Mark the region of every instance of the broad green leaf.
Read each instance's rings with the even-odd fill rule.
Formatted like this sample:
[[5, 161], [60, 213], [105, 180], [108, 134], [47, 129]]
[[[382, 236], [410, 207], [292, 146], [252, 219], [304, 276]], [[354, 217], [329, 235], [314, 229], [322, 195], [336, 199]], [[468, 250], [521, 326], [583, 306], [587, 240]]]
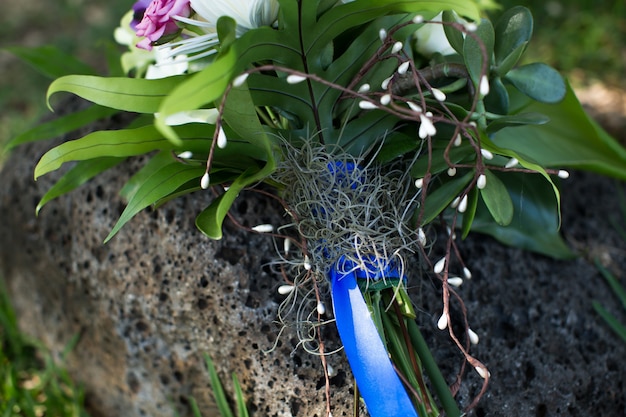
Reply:
[[104, 243], [108, 242], [121, 228], [126, 223], [133, 217], [142, 210], [174, 192], [182, 185], [193, 179], [198, 179], [203, 175], [205, 168], [201, 166], [188, 165], [177, 162], [163, 166], [145, 181], [141, 185], [133, 195], [127, 205], [114, 227], [104, 241]]
[[466, 211], [463, 213], [462, 218], [461, 232], [462, 240], [466, 238], [471, 230], [478, 204], [479, 196], [479, 190], [475, 187], [468, 193], [468, 202]]
[[77, 59], [74, 55], [66, 54], [58, 48], [53, 46], [29, 47], [19, 47], [18, 46], [2, 48], [12, 53], [33, 67], [39, 72], [50, 79], [55, 79], [67, 75], [73, 74], [96, 75], [95, 70], [90, 66]]
[[545, 103], [558, 103], [563, 99], [566, 93], [566, 86], [561, 76], [557, 71], [545, 64], [541, 63], [529, 64], [513, 69], [506, 74], [505, 79], [515, 86], [519, 90], [535, 100]]
[[[430, 163], [426, 154], [419, 158], [410, 171], [413, 178], [423, 178], [428, 171], [433, 175], [447, 170], [449, 167], [444, 155], [448, 141], [437, 141], [434, 146]], [[475, 155], [475, 151], [469, 143], [466, 140], [460, 147], [451, 147], [448, 156], [449, 159], [452, 164], [456, 164], [469, 157]]]
[[119, 192], [120, 196], [128, 202], [131, 198], [146, 180], [159, 170], [162, 166], [170, 164], [173, 160], [171, 152], [164, 151], [156, 154], [138, 171], [127, 181]]
[[488, 112], [506, 115], [509, 111], [509, 97], [508, 92], [500, 77], [494, 76], [489, 81], [490, 89], [490, 93], [486, 96], [484, 98], [485, 107]]
[[528, 43], [525, 43], [520, 45], [514, 50], [501, 62], [494, 68], [495, 73], [500, 77], [504, 77], [518, 62], [522, 56], [526, 49]]
[[89, 124], [95, 121], [109, 117], [118, 112], [118, 110], [108, 108], [95, 105], [84, 110], [72, 113], [41, 124], [15, 137], [7, 144], [6, 149], [8, 150], [24, 143], [55, 138]]
[[118, 164], [127, 158], [109, 157], [103, 157], [101, 158], [79, 162], [60, 178], [46, 193], [41, 199], [36, 208], [37, 215], [45, 204], [52, 200], [77, 188], [97, 175]]
[[[461, 55], [463, 54], [464, 37], [461, 31], [458, 30], [449, 25], [443, 25], [444, 32], [448, 41], [454, 50]], [[447, 22], [457, 22], [456, 14], [450, 10], [448, 10], [443, 12], [442, 17], [442, 21]]]
[[66, 142], [50, 150], [43, 155], [35, 168], [35, 179], [58, 168], [64, 163], [72, 161], [78, 161], [92, 159], [100, 157], [123, 157], [139, 155], [158, 149], [166, 149], [174, 147], [152, 126], [147, 126], [138, 129], [109, 131], [98, 131], [76, 140]]
[[242, 190], [245, 188], [246, 184], [250, 183], [249, 176], [254, 176], [254, 171], [252, 168], [245, 172], [233, 182], [225, 193], [221, 195], [211, 202], [211, 204], [198, 215], [195, 222], [198, 229], [208, 237], [215, 240], [222, 239], [222, 223], [234, 201]]
[[432, 191], [429, 188], [424, 205], [421, 210], [423, 210], [423, 215], [421, 221], [421, 225], [426, 225], [435, 219], [442, 211], [446, 209], [455, 198], [465, 189], [472, 179], [475, 173], [471, 171], [461, 177], [455, 177]]
[[487, 180], [486, 187], [480, 190], [480, 194], [487, 208], [498, 225], [505, 226], [511, 223], [513, 216], [513, 203], [507, 189], [500, 179], [492, 172], [486, 169], [484, 173]]
[[626, 179], [626, 150], [595, 123], [589, 117], [584, 111], [571, 88], [567, 85], [567, 92], [563, 101], [557, 105], [534, 102], [523, 108], [523, 111], [542, 114], [550, 118], [550, 122], [537, 126], [528, 125], [497, 131], [492, 139], [494, 144], [501, 148], [506, 148], [523, 155], [542, 166], [561, 168], [569, 167], [579, 169], [587, 170], [622, 179]]
[[379, 152], [376, 153], [376, 160], [382, 164], [388, 163], [418, 148], [419, 144], [416, 138], [403, 133], [396, 132], [386, 138]]
[[69, 75], [57, 79], [50, 85], [47, 95], [48, 104], [52, 95], [59, 92], [69, 92], [100, 105], [124, 111], [142, 113], [156, 113], [165, 97], [187, 77], [185, 76], [177, 76], [154, 80], [117, 77], [102, 77], [83, 75]]
[[160, 115], [156, 119], [155, 125], [167, 138], [175, 143], [179, 144], [180, 140], [174, 129], [165, 123], [168, 116], [179, 112], [197, 109], [210, 104], [221, 98], [234, 74], [237, 57], [233, 48], [229, 48], [227, 52], [222, 55], [203, 70], [191, 76], [175, 88], [170, 88], [167, 96], [159, 105], [158, 111]]
[[513, 218], [510, 224], [506, 226], [499, 225], [494, 222], [491, 214], [485, 205], [480, 201], [472, 227], [472, 231], [488, 234], [504, 244], [539, 253], [561, 259], [571, 258], [575, 256], [562, 239], [559, 233], [560, 218], [559, 213], [559, 204], [554, 192], [552, 184], [540, 175], [535, 175], [524, 173], [507, 173], [502, 175], [500, 179], [506, 188], [513, 203], [514, 211]]
[[[483, 19], [475, 32], [467, 34], [464, 41], [463, 52], [463, 58], [474, 86], [478, 87], [480, 79], [483, 74], [483, 66], [485, 69], [484, 76], [489, 74], [494, 45], [494, 30], [490, 21]], [[479, 37], [479, 42], [475, 37]]]
[[[525, 113], [521, 113], [508, 116], [504, 116], [496, 119], [489, 123], [487, 127], [487, 132], [489, 135], [507, 127], [514, 127], [526, 125], [542, 125], [547, 123], [551, 120], [545, 115], [540, 113], [530, 112]], [[511, 133], [514, 133], [518, 130], [516, 130]]]
[[[495, 26], [495, 43], [494, 52], [496, 65], [500, 66], [506, 61], [516, 61], [508, 64], [512, 67], [522, 54], [526, 45], [531, 40], [533, 29], [533, 20], [531, 12], [526, 8], [522, 6], [516, 6], [504, 12], [498, 20]], [[509, 70], [503, 70], [504, 75]]]

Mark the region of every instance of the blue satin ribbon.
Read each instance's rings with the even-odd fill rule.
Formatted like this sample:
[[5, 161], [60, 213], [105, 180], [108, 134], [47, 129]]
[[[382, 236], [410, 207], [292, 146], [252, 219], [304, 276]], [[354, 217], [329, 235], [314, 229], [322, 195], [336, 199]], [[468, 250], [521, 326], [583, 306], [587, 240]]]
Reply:
[[364, 268], [358, 268], [353, 261], [341, 257], [329, 273], [335, 318], [340, 337], [344, 346], [344, 350], [351, 368], [361, 395], [365, 402], [369, 413], [373, 417], [418, 417], [413, 404], [392, 364], [385, 346], [372, 319], [356, 279], [396, 279], [401, 278], [396, 266], [388, 264], [382, 264], [371, 258], [364, 260]]

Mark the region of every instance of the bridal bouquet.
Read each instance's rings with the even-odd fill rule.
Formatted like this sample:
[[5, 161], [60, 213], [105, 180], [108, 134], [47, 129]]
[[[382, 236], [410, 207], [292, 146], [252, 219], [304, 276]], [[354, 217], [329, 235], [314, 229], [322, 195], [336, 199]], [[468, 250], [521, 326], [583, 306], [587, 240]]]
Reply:
[[[465, 358], [459, 378], [468, 364], [485, 382], [471, 409], [489, 381], [488, 367], [470, 354], [470, 345], [480, 338], [454, 289], [472, 276], [462, 258], [458, 240], [473, 232], [489, 234], [504, 243], [564, 259], [572, 254], [559, 236], [559, 180], [569, 177], [566, 168], [587, 169], [626, 178], [625, 152], [586, 116], [567, 83], [555, 70], [541, 63], [518, 64], [530, 42], [533, 24], [530, 12], [522, 6], [504, 12], [491, 23], [474, 2], [466, 0], [138, 0], [114, 35], [125, 48], [117, 72], [108, 78], [84, 73], [61, 76], [50, 85], [47, 98], [66, 91], [94, 103], [91, 107], [49, 123], [69, 130], [121, 111], [137, 114], [125, 129], [98, 131], [59, 145], [45, 153], [35, 168], [35, 178], [74, 163], [40, 201], [37, 209], [132, 156], [147, 155], [145, 165], [129, 179], [120, 194], [128, 204], [105, 241], [111, 239], [139, 211], [187, 194], [212, 193], [213, 200], [196, 218], [196, 227], [212, 240], [222, 238], [222, 224], [229, 215], [229, 206], [247, 190], [279, 201], [287, 214], [284, 225], [261, 224], [247, 230], [267, 234], [280, 243], [277, 263], [286, 283], [277, 290], [285, 297], [277, 316], [299, 326], [304, 348], [316, 352], [325, 365], [324, 343], [319, 326], [336, 326], [360, 394], [373, 417], [457, 415], [461, 413], [454, 397], [459, 385], [448, 386], [417, 327], [408, 281], [422, 279], [423, 270], [441, 287], [441, 309], [430, 312]], [[15, 139], [12, 145], [43, 138], [41, 126]], [[327, 366], [327, 416], [331, 413]], [[447, 238], [435, 240], [440, 229]]]

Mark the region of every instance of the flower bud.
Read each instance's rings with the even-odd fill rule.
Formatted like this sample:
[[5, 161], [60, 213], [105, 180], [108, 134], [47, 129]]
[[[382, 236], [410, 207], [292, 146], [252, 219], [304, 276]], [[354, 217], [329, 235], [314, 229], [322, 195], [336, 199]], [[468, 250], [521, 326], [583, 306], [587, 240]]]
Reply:
[[247, 79], [249, 75], [249, 73], [243, 73], [235, 78], [232, 83], [233, 86], [235, 87], [239, 87], [243, 85]]
[[365, 100], [363, 100], [359, 102], [359, 107], [364, 110], [377, 109], [378, 107], [378, 105], [369, 101]]
[[447, 258], [443, 257], [435, 264], [433, 269], [434, 273], [438, 274], [442, 272], [444, 269], [446, 261], [446, 259]]
[[458, 206], [458, 210], [460, 213], [464, 213], [466, 211], [467, 207], [468, 200], [468, 196], [466, 193], [461, 199]]
[[269, 224], [262, 224], [252, 227], [252, 230], [259, 233], [269, 233], [273, 232], [274, 228], [273, 225]]
[[217, 139], [217, 146], [221, 149], [225, 148], [227, 144], [227, 138], [225, 133], [222, 127], [220, 126]]
[[485, 149], [481, 148], [480, 151], [483, 157], [484, 158], [488, 160], [492, 160], [494, 156], [493, 153]]
[[296, 74], [292, 74], [288, 76], [287, 75], [286, 82], [290, 84], [297, 84], [306, 80], [308, 78], [307, 77], [302, 75]]
[[383, 106], [389, 105], [391, 101], [391, 95], [389, 94], [385, 94], [381, 97], [380, 102]]
[[463, 279], [459, 277], [450, 277], [452, 278], [448, 278], [447, 282], [451, 285], [455, 287], [459, 287], [462, 285], [463, 281]]
[[440, 317], [437, 323], [437, 327], [441, 330], [443, 330], [447, 327], [448, 323], [448, 319], [446, 314], [444, 312]]
[[437, 101], [442, 102], [446, 100], [446, 95], [440, 90], [436, 88], [432, 88], [432, 92], [433, 96]]
[[480, 189], [484, 189], [486, 186], [487, 182], [487, 178], [485, 174], [480, 174], [477, 181], [477, 188]]
[[205, 172], [205, 173], [201, 179], [201, 188], [204, 189], [208, 189], [210, 182], [210, 178], [208, 172]]
[[395, 43], [394, 44], [392, 48], [391, 53], [394, 54], [398, 53], [403, 47], [403, 43], [399, 41]]
[[562, 179], [565, 179], [569, 178], [569, 172], [565, 170], [559, 170], [557, 176]]
[[317, 303], [316, 309], [318, 314], [320, 315], [324, 315], [326, 311], [325, 304], [321, 301]]
[[470, 343], [475, 345], [478, 344], [479, 340], [479, 336], [470, 328], [468, 328], [468, 338], [469, 336]]
[[512, 157], [512, 159], [511, 157], [507, 163], [506, 163], [504, 167], [507, 168], [511, 168], [517, 166], [519, 162], [516, 158]]
[[479, 87], [479, 91], [480, 95], [484, 97], [485, 96], [489, 94], [490, 90], [489, 82], [487, 76], [483, 75], [480, 80]]
[[358, 93], [365, 93], [369, 91], [370, 91], [370, 85], [367, 83], [365, 83], [360, 86], [358, 90]]
[[410, 61], [405, 61], [399, 66], [397, 72], [401, 75], [405, 74], [408, 70], [410, 65]]
[[295, 288], [293, 285], [282, 285], [278, 287], [278, 293], [281, 295], [286, 295], [292, 292]]

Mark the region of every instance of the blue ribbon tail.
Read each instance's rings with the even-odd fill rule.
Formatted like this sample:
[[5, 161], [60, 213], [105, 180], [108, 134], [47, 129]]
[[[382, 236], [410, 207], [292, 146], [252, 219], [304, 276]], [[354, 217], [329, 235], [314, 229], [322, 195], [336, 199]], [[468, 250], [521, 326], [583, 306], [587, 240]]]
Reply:
[[[334, 313], [339, 334], [343, 344], [346, 355], [362, 397], [367, 407], [369, 414], [373, 417], [418, 417], [416, 410], [393, 366], [379, 334], [357, 283], [356, 271], [353, 267], [346, 271], [339, 271], [345, 268], [335, 267], [329, 273], [331, 282]], [[339, 266], [346, 266], [347, 262], [343, 259], [339, 261]]]

